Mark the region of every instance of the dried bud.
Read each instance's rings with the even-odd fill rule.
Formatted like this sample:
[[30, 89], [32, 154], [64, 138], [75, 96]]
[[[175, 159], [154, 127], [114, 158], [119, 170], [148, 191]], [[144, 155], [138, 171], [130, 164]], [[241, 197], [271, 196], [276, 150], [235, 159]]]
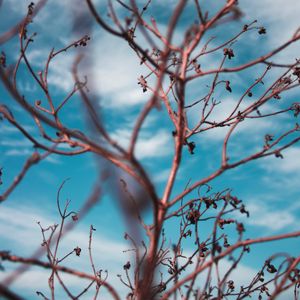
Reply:
[[76, 256], [80, 256], [81, 252], [81, 248], [79, 248], [78, 246], [75, 248], [74, 249]]
[[258, 32], [260, 35], [265, 34], [266, 34], [266, 29], [264, 27], [260, 27], [259, 31]]
[[275, 153], [275, 157], [278, 158], [284, 159], [282, 158], [284, 158], [280, 151], [276, 151]]
[[268, 147], [269, 142], [272, 142], [274, 140], [274, 136], [269, 134], [266, 134], [265, 137], [265, 143]]
[[224, 236], [224, 241], [223, 246], [226, 248], [230, 247], [230, 244], [228, 242], [227, 236]]
[[79, 46], [83, 46], [83, 47], [87, 46], [87, 43], [90, 39], [91, 38], [87, 35], [83, 37], [79, 42], [80, 43], [77, 43], [73, 46], [77, 47], [79, 44]]
[[243, 223], [237, 223], [236, 225], [236, 229], [240, 235], [241, 234], [245, 231], [245, 229]]
[[188, 212], [186, 216], [186, 219], [192, 223], [190, 224], [194, 224], [199, 220], [200, 216], [200, 212], [197, 210], [192, 210]]
[[292, 74], [299, 78], [300, 78], [300, 67], [296, 67], [293, 69], [293, 73]]
[[235, 222], [235, 220], [231, 219], [219, 219], [218, 222], [219, 227], [222, 229], [224, 229], [224, 225], [230, 224]]
[[297, 117], [300, 113], [300, 104], [299, 103], [295, 103], [291, 106], [291, 110], [295, 111], [294, 112], [294, 117]]
[[4, 69], [6, 66], [6, 54], [2, 51], [1, 50], [0, 59], [0, 67], [1, 65]]
[[230, 92], [231, 94], [232, 90], [230, 86], [230, 81], [227, 81], [225, 82], [226, 86], [226, 90]]
[[3, 168], [0, 168], [0, 185], [2, 185], [3, 184], [2, 179], [3, 171], [2, 173]]
[[32, 15], [33, 13], [34, 8], [34, 4], [32, 1], [28, 6], [28, 15]]
[[123, 267], [124, 270], [129, 270], [131, 266], [131, 265], [129, 261], [127, 261], [127, 262]]
[[223, 51], [224, 55], [229, 57], [227, 58], [230, 59], [234, 57], [234, 53], [232, 49], [230, 48], [224, 48]]
[[228, 289], [230, 289], [232, 291], [235, 289], [234, 282], [233, 280], [229, 280], [227, 283]]
[[138, 79], [138, 83], [142, 88], [144, 93], [145, 92], [147, 91], [147, 82], [143, 76], [142, 74]]
[[275, 273], [277, 272], [277, 270], [273, 264], [272, 265], [268, 259], [265, 264], [266, 264], [267, 268], [267, 272], [272, 273], [270, 274]]
[[246, 216], [249, 217], [249, 210], [248, 212], [245, 208], [245, 206], [243, 203], [240, 208], [240, 212], [243, 214], [244, 214], [248, 215]]
[[73, 222], [74, 221], [78, 221], [78, 215], [77, 214], [73, 214], [72, 217]]
[[192, 235], [192, 231], [190, 229], [186, 231], [183, 235], [184, 238], [188, 238], [187, 237]]
[[187, 144], [189, 152], [191, 153], [189, 154], [194, 154], [194, 150], [196, 146], [197, 145], [193, 142], [188, 142]]

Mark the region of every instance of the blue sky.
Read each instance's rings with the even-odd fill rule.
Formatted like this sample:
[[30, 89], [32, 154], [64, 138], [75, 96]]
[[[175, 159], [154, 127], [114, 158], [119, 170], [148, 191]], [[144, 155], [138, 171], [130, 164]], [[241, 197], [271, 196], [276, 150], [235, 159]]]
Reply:
[[[75, 211], [79, 209], [89, 195], [96, 177], [98, 164], [93, 155], [87, 154], [82, 156], [68, 157], [52, 155], [31, 169], [22, 182], [7, 200], [0, 206], [0, 244], [2, 249], [9, 250], [16, 254], [28, 256], [40, 245], [42, 237], [36, 222], [39, 221], [46, 226], [60, 221], [55, 203], [57, 190], [63, 180], [70, 177], [62, 192], [62, 199], [71, 199], [70, 208]], [[299, 182], [300, 168], [300, 145], [295, 145], [283, 153], [284, 159], [269, 157], [229, 171], [211, 183], [214, 192], [230, 187], [234, 194], [243, 200], [250, 212], [251, 218], [241, 218], [247, 228], [246, 237], [255, 237], [299, 230], [300, 208]], [[146, 73], [145, 67], [140, 65], [127, 43], [109, 35], [95, 26], [91, 34], [91, 41], [86, 50], [92, 87], [103, 120], [112, 135], [122, 146], [127, 144], [135, 118], [151, 93], [143, 93], [136, 80], [139, 76]], [[88, 232], [90, 224], [95, 225], [94, 250], [96, 264], [102, 269], [109, 269], [110, 282], [122, 288], [116, 275], [122, 272], [122, 267], [129, 257], [121, 251], [129, 248], [122, 237], [127, 225], [121, 213], [116, 194], [110, 191], [110, 186], [104, 183], [102, 199], [91, 212], [77, 225], [75, 230], [66, 237], [61, 246], [61, 254], [78, 245], [83, 249], [82, 257], [72, 257], [69, 263], [90, 272], [87, 260]], [[241, 39], [235, 47], [237, 56], [233, 64], [266, 52], [289, 38], [299, 25], [298, 16], [300, 5], [296, 0], [245, 0], [240, 3], [245, 16], [242, 21], [226, 26], [226, 32], [217, 30], [213, 33], [217, 36], [213, 45], [238, 32], [244, 23], [257, 19], [259, 25], [267, 27], [267, 35], [261, 36], [253, 32], [247, 39]], [[153, 110], [147, 119], [139, 138], [136, 153], [151, 176], [160, 196], [166, 183], [173, 152], [172, 129], [166, 110]], [[28, 57], [37, 71], [42, 67], [51, 47], [60, 48], [78, 37], [71, 29], [72, 13], [71, 0], [55, 1], [48, 3], [35, 19], [29, 30], [39, 33], [28, 52]], [[182, 190], [189, 180], [194, 181], [209, 174], [217, 168], [220, 162], [220, 149], [226, 130], [222, 128], [191, 138], [196, 144], [195, 155], [191, 156], [186, 149], [173, 193], [174, 196]], [[230, 157], [235, 160], [262, 146], [264, 135], [268, 133], [276, 135], [293, 125], [294, 120], [290, 114], [279, 117], [241, 124], [230, 145]], [[0, 125], [0, 165], [3, 169], [3, 184], [0, 188], [1, 194], [22, 167], [26, 159], [34, 150], [29, 142], [4, 120]], [[71, 48], [67, 53], [58, 56], [50, 67], [49, 80], [53, 97], [58, 103], [74, 84], [70, 70], [74, 59], [80, 50]], [[250, 278], [269, 255], [276, 251], [288, 252], [299, 256], [299, 239], [257, 246], [239, 268], [236, 280]], [[222, 99], [213, 117], [217, 120], [230, 111], [237, 98], [262, 71], [262, 66], [228, 76], [233, 86], [233, 93], [216, 95]], [[37, 289], [47, 292], [47, 271], [33, 268], [14, 283], [12, 287], [33, 300]], [[7, 29], [24, 14], [29, 1], [6, 0], [0, 12], [1, 33]], [[86, 129], [85, 119], [79, 97], [75, 96], [62, 113], [62, 119], [71, 127]], [[0, 102], [9, 106], [14, 115], [31, 134], [38, 137], [39, 133], [32, 119], [20, 109], [0, 85]], [[44, 99], [41, 92], [22, 67], [18, 78], [19, 88], [31, 100]], [[166, 0], [161, 2], [154, 1], [153, 13], [157, 15], [160, 29], [165, 31], [168, 14], [167, 8], [177, 1]], [[18, 54], [18, 40], [14, 39], [2, 48], [7, 54], [8, 64], [16, 62]], [[188, 99], [198, 99], [207, 89], [203, 80], [189, 85]], [[276, 57], [276, 61], [293, 62], [300, 50], [298, 43]], [[287, 93], [284, 104], [275, 101], [266, 106], [266, 111], [271, 111], [275, 107], [300, 100], [298, 89]], [[175, 34], [174, 41], [180, 41], [187, 23], [193, 14], [189, 5]], [[201, 63], [205, 66], [216, 66], [221, 54], [209, 57]], [[66, 282], [76, 290], [80, 282], [75, 278], [67, 277]], [[170, 242], [177, 233], [173, 226], [166, 226]], [[188, 113], [192, 124], [197, 123], [197, 108]], [[266, 79], [266, 84], [280, 74], [274, 69]], [[15, 266], [6, 263], [7, 272]], [[205, 5], [213, 11], [217, 8], [210, 7], [209, 0]], [[5, 278], [6, 274], [2, 272], [0, 278]], [[126, 178], [124, 174], [119, 173], [119, 177]], [[224, 262], [225, 270], [228, 263]]]

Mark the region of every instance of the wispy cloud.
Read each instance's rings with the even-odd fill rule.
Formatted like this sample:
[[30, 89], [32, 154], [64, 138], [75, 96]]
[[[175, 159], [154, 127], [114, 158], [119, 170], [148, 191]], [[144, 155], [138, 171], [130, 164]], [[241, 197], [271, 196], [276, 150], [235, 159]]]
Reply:
[[24, 149], [11, 149], [4, 152], [5, 155], [8, 156], [30, 156], [33, 152], [34, 151], [27, 148], [22, 148]]
[[252, 202], [247, 205], [247, 209], [250, 213], [250, 217], [244, 220], [246, 223], [253, 226], [264, 228], [270, 231], [277, 231], [288, 228], [294, 227], [298, 224], [298, 220], [293, 213], [293, 212], [288, 209], [283, 210], [281, 209], [276, 209], [274, 205], [257, 202]]
[[[40, 247], [42, 236], [37, 224], [38, 220], [44, 228], [57, 222], [58, 217], [50, 214], [45, 214], [45, 212], [37, 208], [23, 205], [25, 206], [2, 206], [0, 213], [0, 219], [1, 225], [0, 229], [1, 239], [5, 242], [6, 250], [11, 250], [16, 254], [28, 256], [32, 250]], [[124, 289], [116, 275], [122, 272], [122, 266], [128, 259], [128, 255], [122, 252], [129, 247], [122, 242], [112, 240], [99, 231], [95, 231], [93, 239], [93, 250], [94, 261], [97, 269], [109, 269], [109, 276], [108, 281], [112, 283], [119, 291], [124, 293]], [[80, 257], [72, 256], [66, 261], [66, 265], [76, 269], [84, 271], [91, 274], [92, 272], [88, 255], [88, 249], [89, 230], [88, 226], [80, 226], [66, 236], [60, 244], [59, 253], [60, 257], [64, 256], [77, 246], [82, 247], [82, 252]], [[45, 270], [38, 268], [33, 268], [20, 277], [14, 284], [14, 289], [20, 292], [33, 293], [37, 290], [48, 292], [47, 281], [50, 275], [49, 270]], [[88, 283], [86, 280], [82, 280], [74, 276], [62, 275], [68, 287], [73, 291], [79, 291], [86, 287]], [[14, 268], [8, 263], [8, 271], [0, 274], [1, 279], [5, 278]], [[86, 300], [91, 298], [82, 298]]]
[[119, 39], [113, 36], [101, 33], [101, 36], [97, 36], [94, 38], [101, 37], [93, 47], [92, 61], [93, 59], [92, 79], [93, 87], [100, 96], [101, 94], [101, 105], [121, 109], [123, 109], [129, 106], [136, 105], [144, 102], [149, 98], [148, 93], [144, 94], [138, 83], [138, 79], [145, 67], [139, 65], [139, 59], [126, 42]]
[[284, 158], [282, 159], [278, 159], [275, 161], [274, 157], [269, 157], [263, 160], [263, 167], [270, 172], [284, 173], [286, 177], [289, 174], [300, 174], [300, 159], [298, 159], [300, 156], [300, 147], [295, 146], [287, 149], [282, 152]]
[[300, 146], [294, 146], [282, 151], [283, 159], [277, 158], [273, 156], [264, 158], [260, 163], [260, 167], [265, 171], [266, 171], [266, 175], [262, 179], [268, 187], [272, 187], [276, 189], [277, 193], [284, 194], [288, 191], [290, 193], [297, 193], [299, 190], [300, 161], [298, 158], [300, 157]]
[[27, 147], [32, 146], [32, 144], [29, 140], [23, 139], [19, 140], [13, 139], [5, 139], [0, 141], [0, 145], [6, 147]]
[[[148, 131], [142, 131], [138, 139], [136, 146], [136, 156], [141, 159], [146, 158], [162, 157], [172, 154], [173, 144], [171, 137], [171, 134], [165, 130], [159, 130], [155, 133]], [[124, 147], [128, 147], [132, 131], [129, 129], [117, 129], [112, 135], [113, 138], [118, 141], [118, 143]]]
[[[299, 26], [299, 17], [298, 13], [300, 9], [300, 2], [292, 0], [273, 0], [255, 1], [255, 5], [252, 0], [246, 0], [241, 2], [241, 6], [246, 16], [247, 20], [252, 21], [258, 18], [259, 24], [267, 27], [267, 36], [265, 42], [265, 50], [266, 52], [271, 50], [271, 48], [279, 46], [291, 38]], [[300, 43], [298, 42], [277, 55], [275, 60], [293, 62], [299, 55]]]
[[[4, 125], [1, 121], [0, 126], [0, 130], [3, 135], [7, 135], [11, 134], [20, 133], [20, 131], [15, 127], [11, 125], [12, 126], [5, 124]], [[34, 129], [35, 128], [29, 125], [23, 125], [23, 128], [28, 132], [33, 132]]]

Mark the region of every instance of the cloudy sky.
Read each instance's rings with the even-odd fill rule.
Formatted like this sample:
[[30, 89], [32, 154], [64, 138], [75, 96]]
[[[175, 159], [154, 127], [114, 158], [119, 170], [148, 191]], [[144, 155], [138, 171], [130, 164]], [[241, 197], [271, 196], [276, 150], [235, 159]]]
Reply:
[[[86, 55], [81, 71], [88, 74], [91, 92], [102, 119], [113, 138], [126, 148], [137, 115], [151, 95], [143, 93], [136, 79], [147, 72], [127, 43], [100, 30], [93, 22], [85, 21], [79, 30], [73, 27], [74, 16], [85, 16], [86, 8], [79, 0], [76, 6], [72, 0], [51, 0], [40, 12], [30, 26], [31, 32], [37, 32], [34, 43], [28, 48], [28, 57], [37, 73], [42, 68], [52, 48], [58, 49], [77, 39], [80, 35], [90, 33], [91, 39], [86, 49], [73, 48], [55, 58], [50, 66], [48, 79], [53, 99], [59, 103], [74, 85], [71, 70], [76, 55], [81, 52]], [[62, 200], [71, 199], [70, 210], [77, 211], [89, 196], [97, 179], [98, 162], [93, 155], [66, 157], [52, 155], [31, 169], [18, 187], [0, 207], [0, 240], [1, 250], [10, 250], [15, 254], [29, 256], [41, 245], [42, 237], [37, 221], [46, 227], [60, 221], [56, 206], [56, 193], [63, 180], [70, 177], [62, 192]], [[251, 217], [240, 219], [246, 224], [246, 237], [255, 237], [282, 233], [299, 229], [300, 209], [299, 179], [300, 173], [300, 145], [295, 145], [283, 153], [284, 159], [270, 157], [227, 172], [211, 183], [214, 191], [230, 188], [246, 205]], [[63, 255], [77, 246], [83, 248], [81, 257], [71, 257], [69, 263], [87, 272], [91, 271], [87, 256], [89, 228], [91, 224], [97, 229], [94, 234], [93, 246], [97, 268], [109, 271], [109, 280], [124, 295], [125, 291], [116, 275], [122, 273], [122, 266], [128, 259], [128, 253], [122, 252], [130, 247], [123, 238], [128, 222], [123, 216], [116, 194], [111, 192], [109, 184], [104, 184], [100, 201], [63, 241], [60, 250]], [[240, 5], [244, 15], [241, 20], [227, 26], [226, 31], [216, 30], [212, 46], [238, 32], [243, 25], [257, 19], [259, 25], [267, 28], [267, 35], [261, 37], [258, 45], [257, 34], [241, 39], [235, 47], [241, 61], [256, 57], [288, 40], [299, 26], [300, 1], [295, 0], [241, 0]], [[136, 155], [142, 162], [155, 184], [157, 191], [161, 194], [169, 174], [173, 151], [172, 129], [165, 110], [153, 110], [146, 121], [137, 142]], [[172, 196], [182, 191], [189, 180], [194, 181], [208, 175], [217, 168], [220, 162], [220, 150], [227, 128], [220, 128], [192, 138], [196, 145], [195, 153], [192, 157], [186, 149]], [[33, 151], [31, 143], [6, 121], [0, 121], [0, 165], [3, 169], [3, 183], [0, 187], [1, 194], [9, 185]], [[230, 158], [237, 160], [262, 146], [264, 137], [267, 133], [276, 135], [292, 126], [290, 114], [282, 117], [242, 123], [230, 144]], [[251, 255], [245, 259], [233, 278], [242, 285], [241, 278], [249, 279], [264, 262], [265, 258], [276, 250], [299, 255], [300, 247], [294, 239], [289, 241], [256, 247]], [[262, 67], [247, 72], [230, 75], [230, 80], [235, 88], [232, 94], [223, 96], [212, 117], [215, 121], [229, 114], [243, 91], [261, 74]], [[49, 272], [36, 268], [32, 268], [12, 284], [12, 288], [33, 300], [36, 289], [48, 293], [47, 280]], [[4, 32], [23, 16], [30, 1], [4, 0], [0, 12], [0, 33]], [[10, 97], [0, 84], [0, 103], [7, 105], [28, 132], [39, 139], [39, 133], [33, 121]], [[75, 96], [62, 113], [65, 123], [74, 128], [86, 129], [85, 117], [79, 97]], [[19, 90], [29, 99], [46, 101], [38, 86], [28, 75], [25, 68], [21, 66], [18, 81]], [[165, 32], [169, 9], [178, 2], [173, 0], [154, 1], [152, 13], [156, 16], [159, 28]], [[192, 1], [188, 1], [187, 9], [174, 35], [174, 43], [181, 41], [193, 11]], [[18, 39], [13, 39], [1, 48], [7, 55], [7, 64], [15, 64], [19, 53]], [[207, 82], [201, 81], [189, 85], [188, 99], [197, 100], [207, 90]], [[299, 56], [299, 42], [275, 58], [277, 62], [287, 61], [292, 62]], [[66, 277], [66, 283], [76, 292], [82, 282], [73, 277]], [[197, 123], [199, 112], [196, 108], [187, 112], [192, 125]], [[215, 55], [202, 62], [203, 66], [214, 66], [221, 58]], [[0, 272], [0, 278], [4, 280], [13, 269], [12, 265], [5, 263], [6, 272]], [[291, 91], [285, 101], [299, 101], [299, 92]], [[169, 242], [172, 243], [172, 235], [178, 234], [178, 230], [168, 228]], [[273, 102], [265, 107], [267, 113], [280, 104]], [[203, 1], [206, 8], [213, 12], [218, 7], [210, 7], [210, 1]], [[265, 81], [272, 81], [279, 73], [275, 70]], [[106, 2], [98, 0], [98, 7], [102, 9]], [[223, 270], [227, 268], [228, 263], [224, 261]], [[105, 162], [100, 162], [101, 167], [105, 167]]]

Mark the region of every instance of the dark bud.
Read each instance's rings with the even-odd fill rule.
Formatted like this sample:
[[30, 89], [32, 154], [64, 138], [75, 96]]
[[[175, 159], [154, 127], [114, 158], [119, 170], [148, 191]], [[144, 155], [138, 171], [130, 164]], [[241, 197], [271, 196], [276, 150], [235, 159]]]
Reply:
[[191, 224], [194, 224], [199, 220], [200, 216], [200, 212], [197, 210], [192, 210], [188, 212], [186, 216], [186, 218], [189, 222], [190, 221]]
[[296, 67], [293, 69], [293, 73], [292, 74], [299, 78], [300, 78], [300, 67]]
[[230, 86], [230, 81], [227, 81], [225, 82], [226, 86], [226, 90], [230, 92], [231, 94], [232, 90]]
[[187, 144], [189, 152], [191, 153], [189, 154], [194, 154], [194, 150], [196, 146], [197, 145], [193, 142], [188, 142]]
[[77, 214], [73, 214], [72, 216], [72, 220], [75, 222], [76, 221], [78, 221], [78, 215]]
[[3, 178], [1, 178], [3, 174], [2, 170], [4, 169], [2, 168], [0, 168], [0, 185], [2, 185], [3, 184], [2, 179]]
[[224, 229], [224, 225], [226, 225], [236, 222], [232, 219], [219, 219], [218, 222], [219, 227], [222, 229]]
[[252, 92], [248, 92], [248, 97], [252, 97], [253, 96]]
[[4, 52], [2, 51], [1, 50], [0, 59], [0, 67], [1, 65], [4, 69], [6, 66], [6, 56]]
[[192, 231], [189, 229], [190, 230], [186, 230], [188, 231], [184, 233], [183, 236], [184, 238], [188, 238], [187, 237], [192, 235]]
[[233, 280], [229, 280], [227, 283], [228, 289], [230, 289], [232, 291], [235, 289], [234, 282]]
[[[87, 35], [85, 36], [79, 41], [79, 46], [82, 46], [84, 47], [87, 46], [87, 43], [90, 39], [91, 38]], [[75, 43], [75, 48], [76, 46], [77, 48], [78, 44], [76, 45]]]
[[228, 240], [226, 236], [224, 236], [224, 241], [223, 246], [226, 248], [230, 247], [230, 243], [229, 245]]
[[296, 103], [294, 103], [291, 108], [292, 111], [293, 109], [294, 113], [294, 117], [297, 117], [300, 113], [300, 104]]
[[277, 92], [276, 94], [274, 94], [273, 98], [278, 100], [282, 98], [280, 96]]
[[284, 159], [282, 158], [284, 158], [280, 151], [276, 151], [275, 153], [275, 157], [278, 158]]
[[131, 266], [130, 262], [128, 261], [123, 267], [124, 270], [129, 270]]
[[33, 14], [34, 4], [32, 1], [28, 6], [28, 15], [32, 15]]
[[267, 272], [271, 273], [272, 274], [277, 272], [277, 270], [273, 264], [272, 264], [268, 261], [266, 262], [267, 268]]
[[264, 27], [260, 27], [259, 31], [258, 32], [260, 35], [265, 34], [266, 34], [266, 29]]
[[245, 209], [245, 205], [243, 204], [242, 203], [240, 210], [240, 211], [242, 214], [246, 214], [247, 216], [248, 218], [249, 216], [249, 212]]
[[264, 272], [262, 271], [258, 273], [259, 278], [258, 278], [260, 282], [264, 282]]
[[240, 235], [241, 234], [245, 231], [245, 229], [243, 223], [237, 223], [236, 225], [236, 229]]
[[79, 248], [78, 246], [75, 248], [74, 249], [76, 256], [80, 256], [81, 252], [81, 248]]
[[265, 137], [265, 143], [268, 144], [266, 143], [270, 142], [274, 140], [274, 136], [269, 134], [266, 134]]
[[234, 53], [232, 49], [230, 48], [224, 48], [223, 51], [224, 55], [228, 57], [228, 59], [230, 59], [234, 57]]
[[243, 251], [244, 249], [244, 252], [250, 253], [250, 247], [248, 246], [244, 246]]
[[172, 268], [169, 268], [168, 271], [169, 274], [172, 275], [174, 274], [174, 272]]
[[142, 88], [143, 92], [146, 92], [147, 90], [147, 82], [143, 76], [142, 74], [138, 79], [138, 83]]

